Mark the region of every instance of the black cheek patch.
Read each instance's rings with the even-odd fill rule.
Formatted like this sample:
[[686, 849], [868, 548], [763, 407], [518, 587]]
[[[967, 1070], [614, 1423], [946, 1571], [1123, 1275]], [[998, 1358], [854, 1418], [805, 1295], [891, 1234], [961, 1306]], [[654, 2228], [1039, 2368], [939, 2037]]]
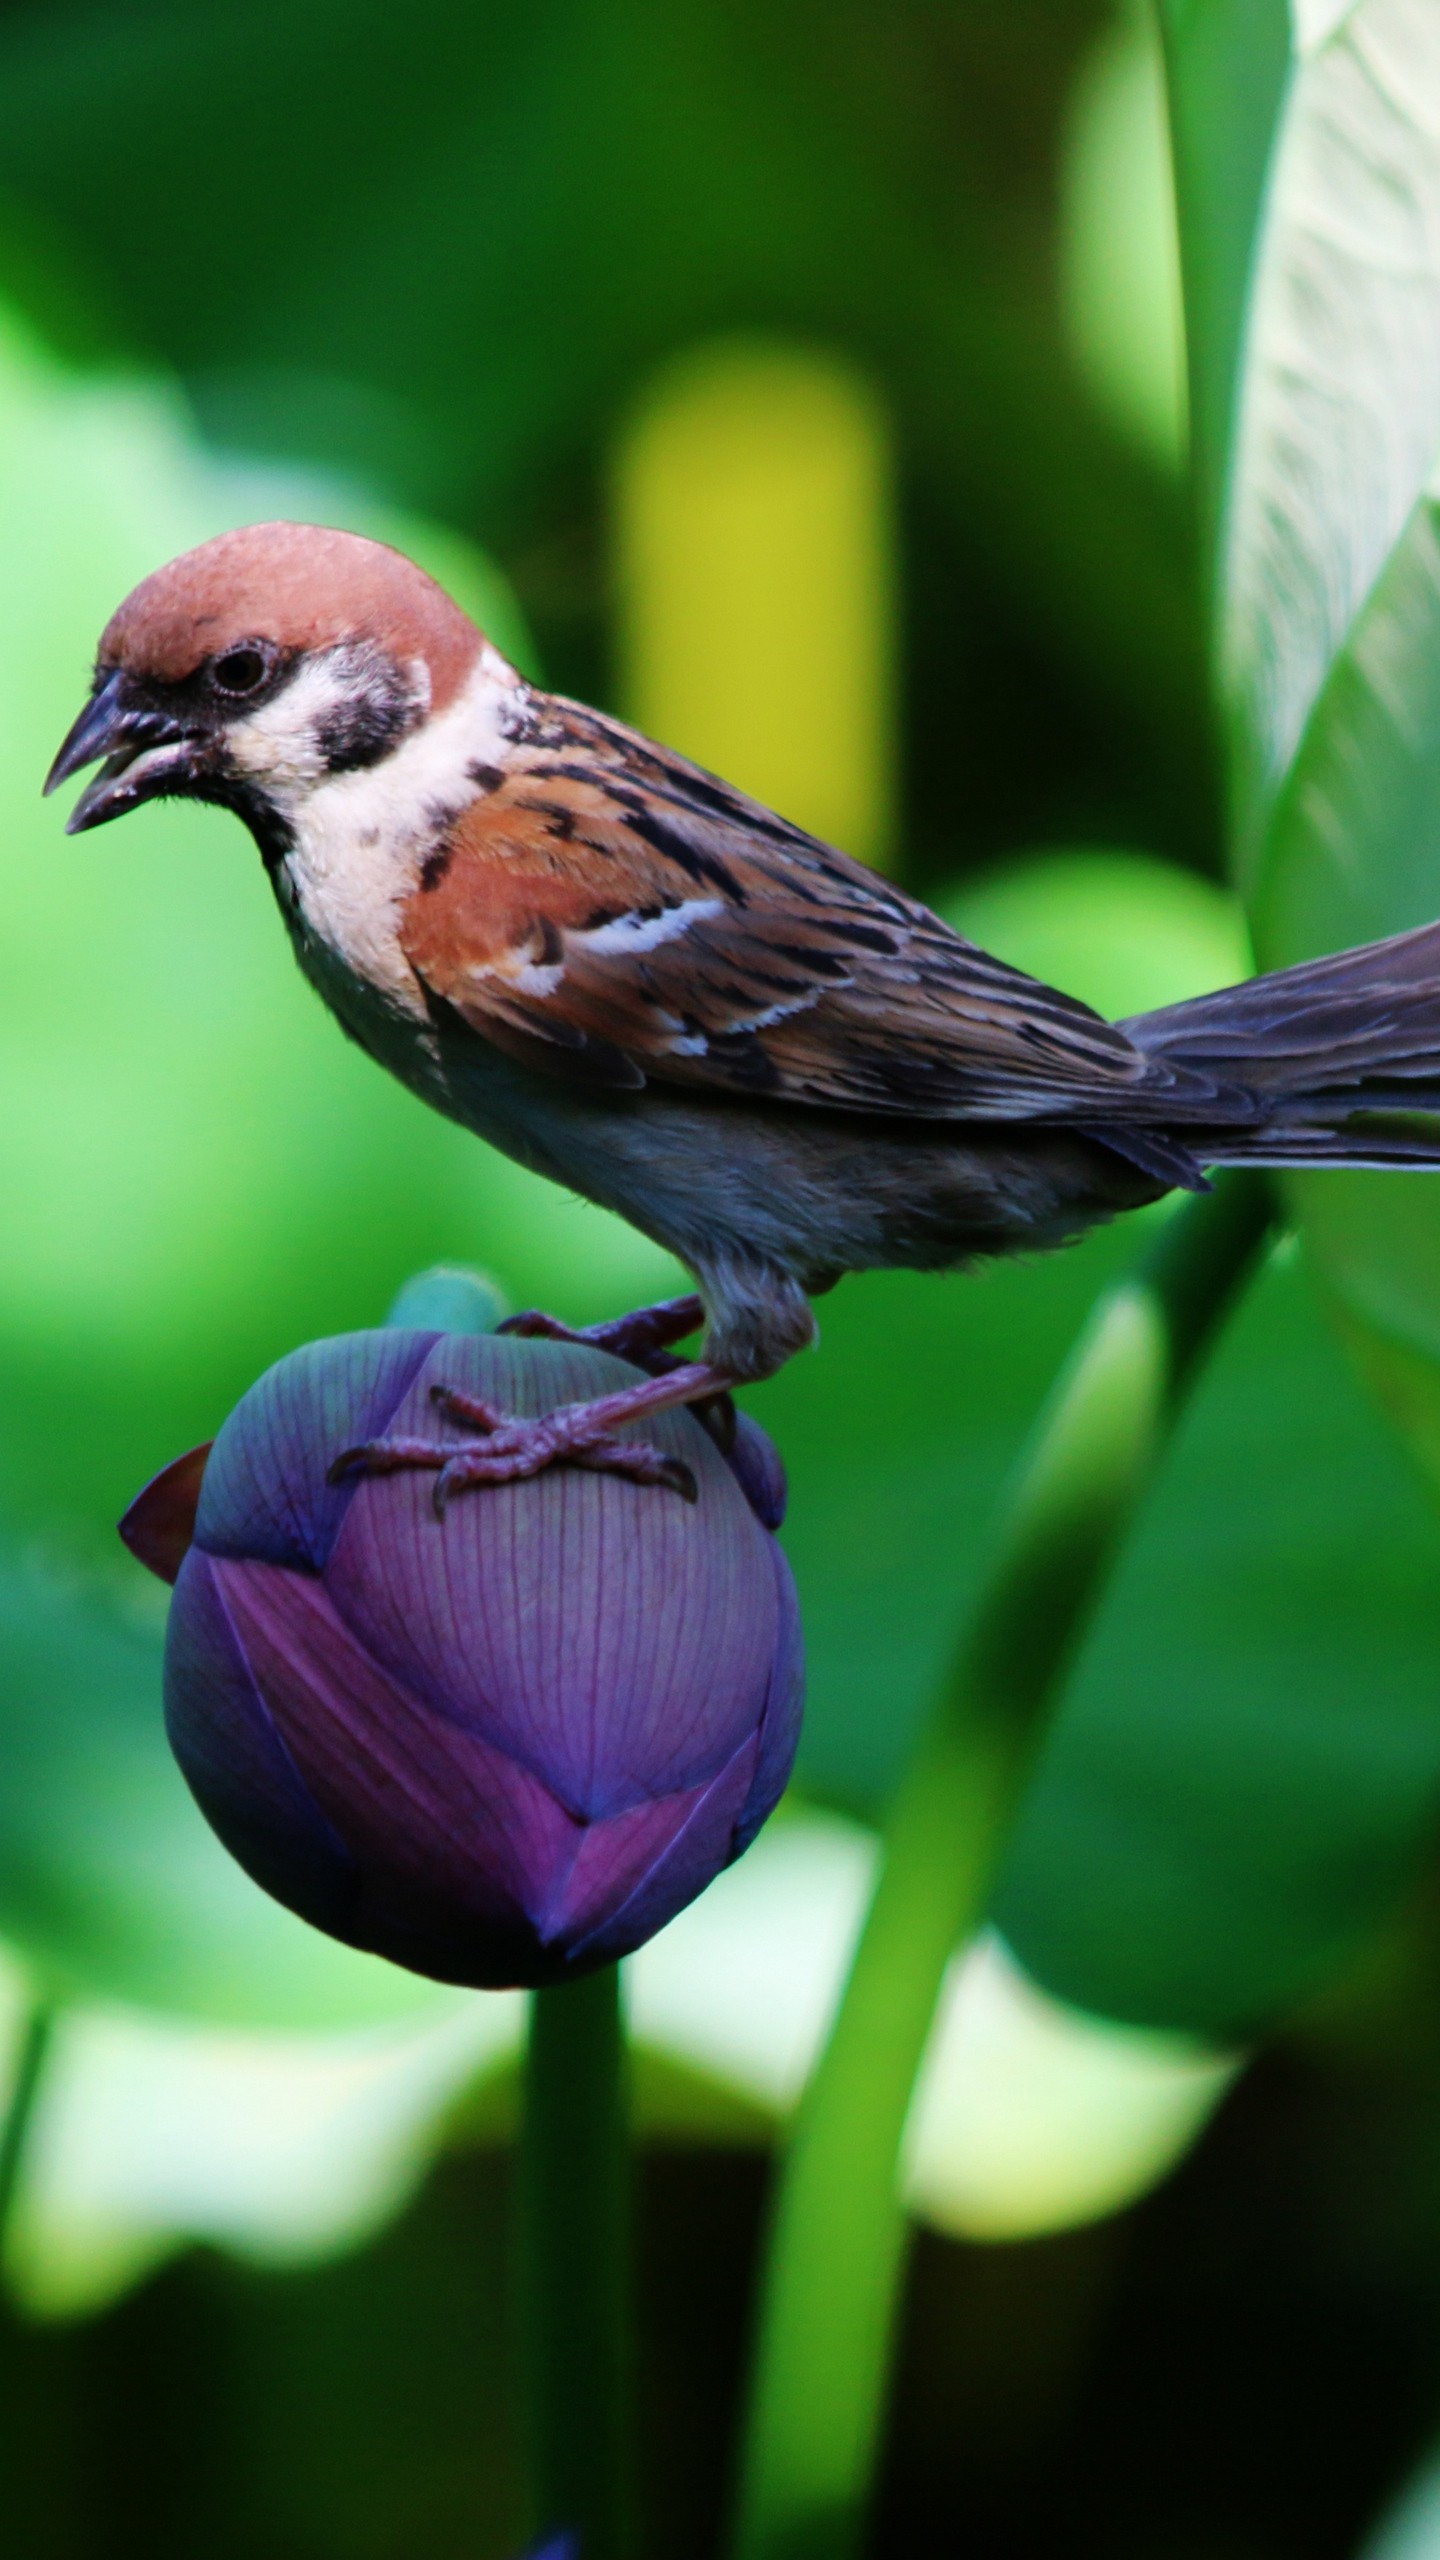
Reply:
[[328, 773], [336, 774], [371, 767], [385, 758], [416, 725], [420, 707], [396, 668], [370, 667], [346, 699], [336, 703], [317, 726], [317, 743]]

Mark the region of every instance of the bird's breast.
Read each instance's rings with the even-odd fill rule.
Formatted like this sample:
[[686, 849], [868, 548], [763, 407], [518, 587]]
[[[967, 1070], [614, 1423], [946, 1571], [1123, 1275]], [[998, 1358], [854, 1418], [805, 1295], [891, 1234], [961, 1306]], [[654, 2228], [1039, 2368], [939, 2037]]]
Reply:
[[333, 774], [287, 812], [294, 841], [284, 858], [282, 894], [306, 943], [320, 946], [330, 966], [362, 982], [380, 1003], [424, 1021], [425, 999], [401, 944], [402, 911], [478, 793], [475, 771], [503, 750], [504, 727], [518, 680], [486, 651], [459, 697], [374, 764]]
[[304, 967], [319, 984], [338, 973], [360, 982], [380, 1002], [424, 1018], [424, 1001], [399, 940], [399, 911], [413, 887], [423, 853], [413, 862], [378, 830], [324, 831], [312, 827], [298, 830], [296, 841], [280, 866], [277, 885]]

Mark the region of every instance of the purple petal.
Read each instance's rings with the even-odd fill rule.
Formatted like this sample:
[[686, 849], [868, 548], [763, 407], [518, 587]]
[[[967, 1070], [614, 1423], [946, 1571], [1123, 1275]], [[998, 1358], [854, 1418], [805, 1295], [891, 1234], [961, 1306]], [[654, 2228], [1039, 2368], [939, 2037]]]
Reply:
[[726, 1458], [755, 1515], [767, 1530], [777, 1531], [784, 1522], [788, 1500], [788, 1487], [785, 1469], [777, 1448], [758, 1424], [748, 1414], [737, 1410], [735, 1437]]
[[258, 1884], [316, 1926], [345, 1938], [356, 1885], [354, 1862], [306, 1789], [257, 1689], [210, 1559], [193, 1547], [182, 1564], [170, 1612], [165, 1659], [165, 1718], [171, 1747], [200, 1808], [225, 1845]]
[[384, 1329], [335, 1337], [309, 1344], [276, 1364], [249, 1390], [222, 1427], [206, 1469], [194, 1535], [212, 1555], [248, 1556], [315, 1572], [322, 1570], [353, 1497], [353, 1480], [334, 1487], [326, 1481], [329, 1464], [346, 1448], [383, 1434], [439, 1336]]
[[[573, 1950], [642, 1890], [659, 1865], [667, 1861], [678, 1836], [699, 1827], [704, 1832], [704, 1809], [724, 1782], [724, 1774], [705, 1785], [657, 1800], [582, 1828], [573, 1865], [544, 1914], [544, 1930]], [[717, 1849], [707, 1870], [707, 1878], [723, 1860], [728, 1837], [716, 1831]], [[753, 1736], [742, 1746], [737, 1758], [753, 1762]]]
[[790, 1565], [779, 1545], [772, 1542], [771, 1553], [779, 1606], [779, 1626], [769, 1689], [760, 1730], [759, 1748], [751, 1787], [740, 1813], [730, 1853], [731, 1860], [743, 1854], [778, 1803], [788, 1785], [800, 1737], [805, 1687], [805, 1664], [803, 1634], [798, 1595]]
[[161, 1580], [173, 1585], [194, 1538], [198, 1503], [212, 1443], [206, 1441], [177, 1458], [150, 1480], [131, 1503], [118, 1525], [118, 1534], [134, 1556]]
[[[693, 1507], [663, 1490], [562, 1466], [524, 1483], [457, 1494], [442, 1525], [434, 1516], [430, 1476], [398, 1475], [364, 1482], [355, 1494], [325, 1576], [338, 1610], [366, 1650], [405, 1686], [532, 1769], [572, 1813], [591, 1821], [706, 1783], [752, 1731], [764, 1707], [780, 1626], [780, 1599], [768, 1540], [708, 1435], [684, 1412], [657, 1417], [648, 1434], [694, 1466], [701, 1498]], [[528, 1416], [626, 1384], [634, 1372], [595, 1350], [510, 1337], [438, 1340], [393, 1416], [398, 1433], [435, 1430], [429, 1387], [441, 1381]]]
[[538, 1921], [552, 1906], [580, 1846], [579, 1828], [540, 1782], [502, 1751], [438, 1714], [380, 1668], [338, 1617], [322, 1584], [282, 1568], [226, 1560], [212, 1568], [256, 1683], [307, 1790], [346, 1845], [357, 1869], [357, 1890], [345, 1933], [351, 1940], [439, 1978], [489, 1987], [537, 1979]]
[[752, 1734], [706, 1788], [693, 1791], [688, 1799], [667, 1799], [671, 1815], [669, 1834], [648, 1867], [620, 1899], [613, 1889], [608, 1903], [592, 1897], [593, 1918], [588, 1933], [583, 1933], [584, 1908], [577, 1903], [572, 1953], [588, 1967], [626, 1955], [645, 1942], [697, 1897], [734, 1855], [733, 1843], [740, 1812], [751, 1792], [758, 1744]]

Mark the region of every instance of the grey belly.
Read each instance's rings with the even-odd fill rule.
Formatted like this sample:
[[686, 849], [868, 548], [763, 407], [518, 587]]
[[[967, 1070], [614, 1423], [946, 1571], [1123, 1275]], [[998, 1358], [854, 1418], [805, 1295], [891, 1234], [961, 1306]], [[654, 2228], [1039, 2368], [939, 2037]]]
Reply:
[[811, 1337], [808, 1299], [847, 1273], [872, 1268], [949, 1269], [983, 1256], [1056, 1246], [1117, 1211], [1159, 1197], [1165, 1186], [1090, 1141], [1058, 1129], [883, 1121], [812, 1109], [691, 1099], [660, 1088], [600, 1101], [523, 1069], [477, 1040], [447, 1064], [448, 1110], [519, 1161], [623, 1216], [694, 1271], [711, 1314], [710, 1351], [744, 1374], [764, 1374]]
[[638, 1093], [600, 1097], [518, 1064], [457, 1022], [421, 1027], [410, 1016], [353, 1013], [349, 989], [322, 983], [321, 990], [353, 1038], [426, 1100], [521, 1163], [620, 1215], [667, 1248], [696, 1275], [710, 1318], [708, 1350], [741, 1375], [764, 1376], [814, 1332], [807, 1299], [850, 1271], [891, 1267], [949, 1269], [980, 1256], [1056, 1245], [1116, 1211], [1155, 1198], [1164, 1186], [1087, 1140], [1053, 1128], [886, 1120], [762, 1103], [697, 1100], [652, 1085]]

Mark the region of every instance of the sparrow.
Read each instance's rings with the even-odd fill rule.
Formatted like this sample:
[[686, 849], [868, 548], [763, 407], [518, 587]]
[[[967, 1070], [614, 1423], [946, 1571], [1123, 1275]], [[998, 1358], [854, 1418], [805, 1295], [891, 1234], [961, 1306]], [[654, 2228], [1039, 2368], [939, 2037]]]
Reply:
[[[529, 683], [432, 579], [390, 547], [330, 528], [270, 522], [220, 536], [158, 569], [125, 598], [102, 634], [91, 692], [51, 767], [47, 791], [101, 759], [67, 822], [78, 833], [160, 797], [228, 808], [254, 837], [300, 967], [354, 1041], [428, 1103], [533, 1169], [620, 1214], [687, 1265], [696, 1292], [584, 1334], [648, 1373], [602, 1398], [523, 1421], [455, 1392], [438, 1398], [453, 1436], [382, 1442], [340, 1454], [336, 1468], [432, 1467], [437, 1498], [566, 1460], [692, 1491], [683, 1469], [634, 1434], [649, 1414], [689, 1402], [721, 1430], [730, 1389], [769, 1377], [815, 1334], [810, 1301], [848, 1273], [885, 1267], [939, 1270], [1054, 1245], [1174, 1189], [1203, 1190], [1214, 1165], [1436, 1166], [1440, 1139], [1412, 1115], [1440, 1111], [1440, 924], [1116, 1023], [986, 953], [896, 886], [630, 726]], [[532, 1312], [515, 1329], [568, 1336], [557, 1321]], [[704, 1320], [699, 1357], [672, 1352]]]

